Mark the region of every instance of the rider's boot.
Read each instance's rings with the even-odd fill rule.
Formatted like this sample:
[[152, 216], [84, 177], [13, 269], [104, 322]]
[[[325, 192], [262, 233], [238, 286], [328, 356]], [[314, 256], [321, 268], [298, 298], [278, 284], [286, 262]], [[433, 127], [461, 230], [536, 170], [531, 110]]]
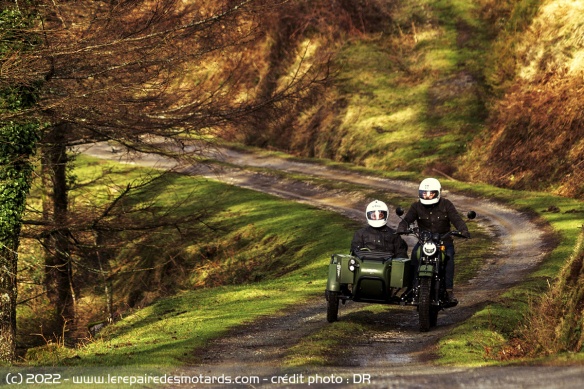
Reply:
[[447, 289], [446, 291], [447, 299], [448, 303], [454, 305], [458, 304], [458, 300], [456, 298], [453, 293], [453, 289]]

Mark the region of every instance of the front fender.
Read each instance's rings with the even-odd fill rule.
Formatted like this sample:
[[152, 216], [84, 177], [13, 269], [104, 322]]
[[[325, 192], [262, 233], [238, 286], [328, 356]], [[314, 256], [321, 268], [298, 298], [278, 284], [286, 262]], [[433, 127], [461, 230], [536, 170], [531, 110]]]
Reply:
[[328, 291], [332, 291], [336, 292], [340, 291], [340, 281], [339, 283], [340, 277], [340, 268], [341, 264], [339, 263], [330, 263], [328, 267], [328, 273], [327, 286], [326, 290]]
[[418, 271], [418, 276], [421, 277], [429, 277], [433, 276], [434, 272], [434, 265], [428, 264], [421, 264]]
[[341, 284], [353, 284], [354, 274], [349, 268], [349, 261], [354, 258], [359, 262], [358, 258], [349, 255], [339, 254], [332, 254], [328, 268], [327, 291], [331, 291], [336, 292], [340, 291]]

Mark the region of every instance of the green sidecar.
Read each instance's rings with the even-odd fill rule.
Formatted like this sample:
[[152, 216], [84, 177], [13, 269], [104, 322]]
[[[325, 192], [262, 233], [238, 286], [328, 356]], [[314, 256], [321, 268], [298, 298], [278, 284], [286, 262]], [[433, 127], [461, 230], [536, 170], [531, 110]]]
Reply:
[[341, 254], [333, 254], [328, 268], [328, 277], [325, 295], [327, 302], [327, 321], [332, 322], [338, 320], [339, 303], [344, 303], [348, 300], [360, 302], [387, 304], [397, 304], [404, 305], [410, 302], [409, 296], [411, 279], [410, 258], [393, 258], [385, 252], [360, 252], [357, 256]]

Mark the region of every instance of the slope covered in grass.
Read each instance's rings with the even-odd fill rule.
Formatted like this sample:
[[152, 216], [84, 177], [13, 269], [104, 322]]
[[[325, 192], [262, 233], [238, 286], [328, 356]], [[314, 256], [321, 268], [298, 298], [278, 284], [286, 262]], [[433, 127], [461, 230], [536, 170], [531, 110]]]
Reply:
[[[147, 236], [129, 234], [117, 256], [110, 260], [109, 266], [116, 270], [113, 276], [114, 301], [120, 321], [108, 328], [85, 347], [69, 349], [61, 346], [59, 339], [48, 339], [46, 347], [30, 349], [27, 357], [31, 363], [48, 364], [72, 364], [108, 366], [134, 365], [143, 366], [174, 366], [191, 357], [192, 350], [221, 335], [230, 327], [266, 315], [273, 315], [288, 306], [315, 297], [322, 298], [330, 255], [335, 252], [347, 252], [353, 232], [358, 224], [335, 213], [210, 180], [176, 174], [171, 174], [156, 184], [158, 189], [139, 194], [135, 204], [149, 204], [187, 214], [200, 211], [204, 202], [206, 212], [205, 228], [178, 230], [172, 225]], [[100, 193], [106, 197], [124, 186], [128, 179], [139, 180], [152, 171], [79, 157], [76, 172], [83, 184], [76, 192], [75, 210], [82, 211], [85, 193]], [[90, 313], [95, 319], [104, 318], [105, 300], [103, 285], [99, 277], [94, 276], [81, 287], [79, 295], [79, 309]], [[21, 307], [19, 313], [23, 331], [37, 332], [43, 310], [32, 303]], [[40, 259], [23, 254], [23, 259], [30, 264]], [[140, 298], [133, 297], [133, 307], [127, 302], [138, 291]], [[182, 205], [178, 210], [174, 208], [177, 201]]]

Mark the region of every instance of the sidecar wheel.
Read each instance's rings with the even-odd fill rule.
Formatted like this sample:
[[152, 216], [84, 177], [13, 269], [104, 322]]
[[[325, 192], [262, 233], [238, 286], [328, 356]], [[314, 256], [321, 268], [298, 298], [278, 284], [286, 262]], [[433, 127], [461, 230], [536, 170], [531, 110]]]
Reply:
[[339, 297], [339, 292], [328, 292], [327, 307], [327, 321], [330, 323], [334, 322], [338, 320]]
[[431, 307], [431, 278], [427, 277], [420, 278], [419, 301], [418, 309], [419, 317], [420, 332], [428, 332], [431, 326], [432, 316]]

